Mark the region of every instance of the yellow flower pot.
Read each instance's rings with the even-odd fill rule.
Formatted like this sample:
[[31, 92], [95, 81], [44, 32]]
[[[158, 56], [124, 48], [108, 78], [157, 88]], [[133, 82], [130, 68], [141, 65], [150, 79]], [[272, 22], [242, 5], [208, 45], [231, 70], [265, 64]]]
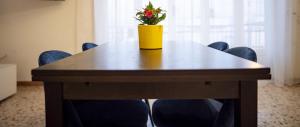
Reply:
[[139, 38], [139, 45], [140, 49], [162, 49], [163, 31], [163, 26], [161, 25], [140, 25], [138, 26]]

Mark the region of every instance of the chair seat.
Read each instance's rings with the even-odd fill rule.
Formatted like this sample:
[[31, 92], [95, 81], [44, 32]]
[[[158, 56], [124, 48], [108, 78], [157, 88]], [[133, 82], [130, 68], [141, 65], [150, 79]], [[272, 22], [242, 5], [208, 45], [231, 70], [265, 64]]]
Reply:
[[215, 105], [215, 103], [210, 100], [157, 100], [153, 105], [153, 116], [155, 124], [159, 127], [212, 127], [215, 120], [220, 109], [220, 106]]
[[77, 111], [82, 124], [86, 127], [146, 127], [146, 125], [148, 118], [148, 112], [149, 112], [148, 108], [144, 102], [139, 100], [122, 100], [118, 101], [72, 101], [74, 106]]

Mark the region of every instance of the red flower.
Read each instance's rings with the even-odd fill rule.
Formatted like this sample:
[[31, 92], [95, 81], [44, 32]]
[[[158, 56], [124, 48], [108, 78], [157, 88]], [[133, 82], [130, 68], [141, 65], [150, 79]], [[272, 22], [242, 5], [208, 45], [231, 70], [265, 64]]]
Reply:
[[146, 10], [145, 9], [144, 14], [147, 18], [152, 18], [153, 16], [153, 12], [150, 10]]

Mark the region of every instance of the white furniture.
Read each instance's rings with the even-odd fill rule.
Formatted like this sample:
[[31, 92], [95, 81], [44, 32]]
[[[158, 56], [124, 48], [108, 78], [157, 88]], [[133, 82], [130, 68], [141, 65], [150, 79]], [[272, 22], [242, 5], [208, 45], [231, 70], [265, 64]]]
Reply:
[[0, 64], [0, 101], [16, 93], [17, 89], [17, 85], [16, 72], [16, 65], [10, 64]]

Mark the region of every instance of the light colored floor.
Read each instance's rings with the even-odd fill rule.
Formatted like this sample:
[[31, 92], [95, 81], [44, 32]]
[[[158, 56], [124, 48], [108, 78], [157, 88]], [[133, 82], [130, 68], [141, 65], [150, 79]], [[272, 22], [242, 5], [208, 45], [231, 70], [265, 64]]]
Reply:
[[[286, 87], [279, 87], [271, 85], [259, 85], [259, 99], [258, 106], [259, 110], [258, 115], [258, 123], [259, 127], [300, 127], [300, 86]], [[45, 125], [44, 108], [44, 103], [43, 86], [18, 86], [18, 93], [14, 96], [0, 103], [0, 127], [42, 127]]]

